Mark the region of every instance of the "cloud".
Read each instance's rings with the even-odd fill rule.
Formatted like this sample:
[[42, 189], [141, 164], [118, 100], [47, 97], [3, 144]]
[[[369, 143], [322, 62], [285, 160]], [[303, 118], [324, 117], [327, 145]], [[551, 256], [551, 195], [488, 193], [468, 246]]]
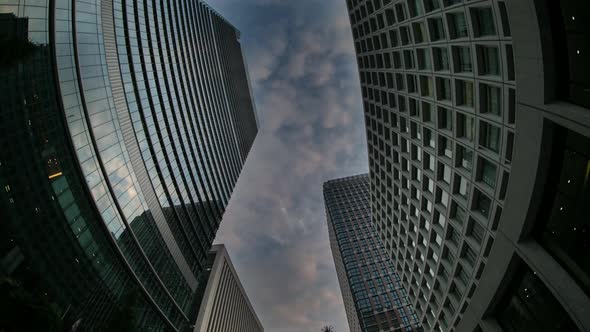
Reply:
[[261, 125], [261, 129], [242, 172], [217, 235], [216, 243], [225, 243], [251, 301], [267, 331], [272, 332], [319, 331], [323, 325], [330, 324], [339, 332], [348, 330], [342, 299], [330, 249], [323, 203], [322, 184], [329, 179], [366, 172], [368, 168], [360, 89], [351, 33], [344, 0], [208, 0], [210, 4], [241, 30], [241, 40], [247, 59]]

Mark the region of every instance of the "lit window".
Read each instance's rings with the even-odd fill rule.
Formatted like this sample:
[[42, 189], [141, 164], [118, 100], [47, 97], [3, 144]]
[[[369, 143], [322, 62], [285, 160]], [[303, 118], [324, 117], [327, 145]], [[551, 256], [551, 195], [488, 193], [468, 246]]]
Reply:
[[444, 136], [438, 136], [440, 137], [440, 141], [439, 153], [449, 158], [452, 158], [452, 144], [451, 140]]
[[439, 247], [442, 246], [442, 239], [440, 235], [436, 234], [435, 241]]
[[471, 219], [470, 222], [469, 236], [470, 236], [474, 239], [476, 243], [481, 244], [482, 244], [485, 236], [485, 229], [477, 222], [473, 219]]
[[458, 182], [457, 189], [456, 191], [459, 196], [465, 199], [467, 199], [468, 194], [469, 190], [469, 185], [468, 181], [464, 178], [460, 176], [458, 176]]

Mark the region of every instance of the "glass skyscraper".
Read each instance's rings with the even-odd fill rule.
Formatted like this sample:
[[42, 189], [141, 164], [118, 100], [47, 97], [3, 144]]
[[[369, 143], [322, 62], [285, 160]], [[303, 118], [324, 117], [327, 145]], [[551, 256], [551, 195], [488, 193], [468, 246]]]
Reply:
[[327, 181], [323, 187], [331, 248], [344, 301], [349, 327], [352, 332], [400, 331], [422, 331], [417, 318], [409, 302], [405, 291], [389, 257], [371, 222], [371, 216], [369, 194], [369, 179], [368, 174], [354, 176]]
[[372, 221], [395, 266], [421, 324], [426, 331], [590, 331], [590, 266], [589, 262], [590, 234], [588, 212], [590, 180], [590, 85], [587, 73], [590, 62], [589, 2], [570, 0], [347, 0], [361, 82], [369, 156]]
[[[57, 0], [7, 0], [0, 2], [1, 84], [0, 105], [0, 152], [1, 275], [10, 278], [2, 287], [19, 289], [30, 295], [30, 301], [21, 303], [24, 309], [43, 302], [67, 328], [116, 330], [119, 326], [130, 322], [141, 330], [184, 330], [194, 323], [204, 285], [203, 270], [219, 223], [257, 132], [257, 122], [237, 29], [202, 1], [190, 0], [101, 1]], [[17, 315], [27, 311], [14, 309]]]

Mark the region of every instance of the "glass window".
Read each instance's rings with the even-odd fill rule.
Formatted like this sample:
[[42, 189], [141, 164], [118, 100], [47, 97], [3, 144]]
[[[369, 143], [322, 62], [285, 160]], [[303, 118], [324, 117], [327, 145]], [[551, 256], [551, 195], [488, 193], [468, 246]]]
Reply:
[[408, 7], [410, 12], [410, 16], [413, 17], [415, 17], [423, 14], [424, 12], [422, 5], [422, 0], [408, 0]]
[[462, 73], [469, 72], [473, 72], [473, 68], [471, 52], [471, 48], [468, 46], [454, 46], [453, 49], [454, 66], [455, 72]]
[[590, 295], [590, 256], [587, 249], [590, 242], [590, 183], [590, 139], [563, 128], [558, 127], [555, 137], [559, 137], [552, 148], [552, 165], [548, 173], [549, 180], [545, 186], [543, 202], [539, 215], [540, 219], [537, 228], [537, 237], [539, 241], [548, 252], [559, 261], [562, 266], [571, 273], [585, 291]]
[[481, 158], [481, 168], [480, 172], [481, 172], [479, 180], [480, 180], [492, 188], [495, 188], [496, 182], [497, 166], [493, 163], [484, 158]]
[[415, 68], [414, 55], [413, 50], [405, 50], [403, 51], [404, 59], [404, 63], [405, 69], [411, 69]]
[[420, 79], [420, 88], [421, 96], [428, 97], [432, 97], [434, 94], [434, 86], [432, 77], [428, 76], [421, 76]]
[[431, 123], [433, 122], [432, 111], [432, 104], [424, 101], [421, 103], [422, 107], [422, 114], [423, 122], [427, 123]]
[[461, 3], [462, 3], [463, 0], [443, 0], [444, 6], [446, 7]]
[[[556, 58], [553, 62], [557, 74], [555, 78], [558, 81], [554, 83], [558, 97], [563, 98], [590, 110], [590, 94], [587, 90], [590, 86], [590, 66], [588, 42], [590, 38], [590, 28], [588, 16], [590, 12], [590, 1], [571, 0], [549, 1], [549, 11], [556, 24], [551, 24], [553, 35], [553, 43], [552, 47], [555, 51]], [[507, 52], [512, 51], [507, 46]], [[509, 66], [513, 64], [511, 60]]]
[[424, 2], [425, 10], [428, 12], [435, 10], [439, 8], [440, 8], [439, 1], [440, 0], [424, 0]]
[[430, 49], [427, 48], [423, 49], [416, 49], [418, 61], [418, 68], [421, 70], [430, 70], [431, 68], [431, 62]]
[[418, 22], [412, 24], [414, 35], [414, 40], [416, 44], [424, 42], [426, 39], [426, 30], [424, 24], [424, 22]]
[[476, 190], [475, 199], [474, 209], [481, 213], [481, 214], [487, 218], [489, 215], [490, 210], [491, 206], [491, 200], [484, 194]]
[[468, 37], [468, 31], [467, 22], [465, 16], [463, 12], [458, 12], [452, 13], [447, 14], [447, 20], [449, 27], [450, 38], [455, 39]]
[[436, 41], [440, 40], [445, 39], [445, 32], [443, 22], [441, 17], [435, 17], [437, 18], [432, 18], [428, 19], [428, 21], [430, 36], [431, 41]]
[[449, 227], [449, 241], [453, 244], [458, 247], [460, 244], [461, 240], [461, 236], [453, 227]]
[[489, 46], [477, 46], [478, 52], [479, 75], [486, 76], [486, 75], [499, 76], [500, 74], [499, 55], [499, 51], [497, 47]]
[[473, 156], [473, 152], [469, 149], [461, 145], [457, 145], [457, 160], [458, 166], [463, 168], [467, 170], [471, 170], [472, 168]]
[[471, 13], [473, 28], [475, 37], [481, 37], [488, 36], [496, 34], [492, 9], [488, 7], [483, 7], [479, 8], [470, 8]]
[[453, 218], [459, 222], [462, 225], [465, 219], [465, 215], [466, 213], [464, 209], [460, 207], [457, 203], [453, 203], [454, 208]]
[[444, 136], [440, 136], [439, 142], [440, 142], [439, 152], [440, 154], [449, 158], [452, 158], [452, 142], [448, 138]]
[[437, 91], [437, 99], [440, 100], [447, 101], [451, 101], [451, 83], [449, 79], [437, 77], [436, 79]]
[[426, 128], [424, 128], [424, 142], [425, 146], [432, 147], [430, 148], [435, 148], [435, 142], [434, 138], [433, 133], [430, 129]]
[[457, 103], [458, 106], [469, 107], [473, 107], [474, 102], [473, 82], [461, 80], [455, 80], [456, 87], [456, 91]]
[[474, 121], [473, 117], [459, 112], [457, 112], [457, 137], [465, 139], [472, 142], [474, 137]]
[[469, 191], [469, 183], [465, 178], [461, 176], [457, 176], [458, 181], [457, 186], [456, 193], [461, 197], [464, 199], [467, 199]]
[[498, 116], [502, 115], [501, 114], [501, 105], [502, 107], [501, 98], [501, 88], [482, 83], [480, 86], [481, 112], [491, 114]]
[[470, 236], [474, 239], [476, 243], [483, 244], [484, 236], [485, 238], [485, 229], [477, 222], [473, 219], [470, 220], [469, 236]]
[[486, 122], [480, 121], [480, 144], [484, 147], [498, 153], [500, 149], [500, 144], [501, 130], [497, 127]]
[[442, 174], [441, 179], [448, 184], [452, 183], [451, 182], [451, 171], [450, 167], [445, 164], [440, 163], [441, 166], [440, 169], [442, 172]]
[[452, 131], [453, 115], [451, 110], [444, 107], [439, 107], [438, 110], [438, 128], [441, 129]]
[[446, 47], [445, 48], [441, 47], [434, 47], [433, 50], [434, 66], [436, 71], [448, 71], [449, 69], [448, 51]]
[[[469, 246], [470, 245], [465, 244], [463, 255], [463, 256], [467, 262], [468, 262], [471, 267], [474, 267], [476, 262], [477, 262], [478, 258], [477, 252]], [[466, 285], [468, 284], [469, 280], [470, 279], [468, 274], [466, 273], [465, 269], [461, 268], [460, 277], [460, 278], [464, 283]], [[462, 278], [461, 275], [465, 272], [464, 276]]]
[[496, 314], [497, 319], [504, 332], [537, 331], [579, 331], [565, 310], [535, 273], [521, 263], [523, 267], [516, 274], [498, 307]]

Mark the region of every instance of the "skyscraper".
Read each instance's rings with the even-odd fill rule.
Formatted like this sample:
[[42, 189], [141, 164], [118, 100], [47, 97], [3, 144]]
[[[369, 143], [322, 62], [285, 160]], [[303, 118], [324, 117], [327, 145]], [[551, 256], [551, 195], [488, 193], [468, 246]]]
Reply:
[[203, 295], [203, 299], [194, 329], [194, 332], [263, 332], [264, 330], [250, 302], [230, 259], [228, 252], [223, 244], [214, 245], [209, 255], [209, 259], [207, 265], [207, 271], [208, 275], [206, 288]]
[[402, 285], [393, 265], [371, 223], [371, 216], [369, 196], [369, 176], [365, 174], [327, 181], [324, 185], [324, 196], [331, 247], [350, 329], [353, 332], [392, 331], [421, 331], [416, 315], [408, 301], [406, 292]]
[[205, 286], [203, 272], [211, 245], [234, 186], [257, 132], [257, 125], [238, 33], [234, 27], [202, 1], [170, 0], [120, 1], [43, 0], [34, 2], [10, 1], [0, 3], [0, 42], [2, 47], [0, 114], [0, 181], [3, 189], [0, 195], [2, 246], [0, 250], [2, 275], [16, 280], [12, 287], [20, 287], [39, 301], [53, 305], [58, 320], [68, 327], [116, 329], [117, 324], [127, 324], [125, 317], [135, 317], [129, 322], [143, 330], [182, 330], [194, 323], [200, 302], [199, 290]]
[[590, 83], [588, 76], [590, 31], [586, 23], [590, 10], [588, 2], [573, 1], [431, 0], [347, 0], [361, 80], [368, 142], [373, 221], [395, 265], [423, 327], [428, 331], [589, 331], [590, 286], [588, 197], [590, 154], [590, 122], [588, 115]]

